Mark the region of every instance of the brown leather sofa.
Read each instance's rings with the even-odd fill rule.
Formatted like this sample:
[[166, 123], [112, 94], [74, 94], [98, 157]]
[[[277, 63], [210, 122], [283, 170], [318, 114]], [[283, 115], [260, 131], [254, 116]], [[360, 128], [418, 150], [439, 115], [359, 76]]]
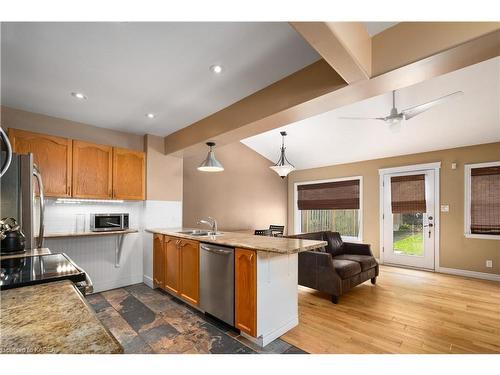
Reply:
[[327, 241], [327, 246], [313, 251], [307, 251], [299, 253], [298, 260], [298, 284], [323, 292], [330, 294], [333, 303], [337, 303], [339, 297], [354, 287], [368, 280], [374, 285], [379, 272], [379, 266], [370, 249], [370, 245], [343, 242], [339, 233], [330, 231], [324, 231], [288, 236], [290, 238], [295, 238]]

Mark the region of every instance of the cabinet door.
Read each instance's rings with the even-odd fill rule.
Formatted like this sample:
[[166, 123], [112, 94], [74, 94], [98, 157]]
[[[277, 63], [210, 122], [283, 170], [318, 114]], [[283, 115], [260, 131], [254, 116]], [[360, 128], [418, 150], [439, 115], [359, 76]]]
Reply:
[[115, 199], [136, 200], [145, 200], [145, 157], [144, 153], [115, 147], [113, 150], [113, 196]]
[[12, 144], [13, 152], [22, 154], [29, 153], [33, 153], [34, 162], [38, 167], [42, 176], [44, 187], [44, 192], [46, 196], [57, 197], [67, 197], [71, 196], [71, 176], [72, 168], [71, 164], [72, 156], [72, 141], [69, 139], [36, 133], [14, 129], [9, 129], [9, 137]]
[[180, 282], [181, 280], [180, 296], [192, 304], [197, 305], [199, 304], [199, 245], [198, 241], [182, 240], [179, 245], [180, 249], [180, 255], [181, 259], [180, 264]]
[[153, 283], [155, 288], [164, 288], [165, 268], [165, 255], [164, 240], [164, 236], [160, 234], [154, 234], [153, 239]]
[[73, 143], [73, 197], [82, 198], [99, 198], [108, 199], [112, 198], [112, 147], [108, 146], [89, 143], [75, 140]]
[[247, 333], [251, 336], [256, 337], [257, 331], [257, 318], [256, 320], [257, 310], [256, 287], [257, 267], [256, 252], [252, 250], [242, 249], [237, 248], [235, 251], [235, 326], [243, 332]]
[[165, 263], [166, 261], [165, 270], [165, 289], [178, 295], [180, 291], [180, 284], [179, 275], [180, 267], [179, 246], [180, 240], [173, 237], [165, 236]]

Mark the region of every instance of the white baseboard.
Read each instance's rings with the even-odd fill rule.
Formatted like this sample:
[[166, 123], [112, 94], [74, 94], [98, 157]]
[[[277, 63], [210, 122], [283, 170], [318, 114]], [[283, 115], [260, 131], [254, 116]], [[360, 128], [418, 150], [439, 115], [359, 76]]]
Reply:
[[455, 275], [467, 277], [476, 278], [494, 281], [499, 281], [500, 283], [500, 276], [499, 274], [495, 274], [473, 271], [450, 268], [440, 267], [436, 270], [436, 272]]
[[130, 277], [119, 278], [114, 280], [110, 280], [98, 282], [94, 282], [94, 293], [98, 293], [104, 291], [123, 287], [135, 284], [141, 283], [142, 279], [142, 275], [134, 275]]
[[144, 284], [145, 284], [151, 288], [154, 288], [153, 281], [154, 280], [150, 277], [146, 275], [143, 275], [143, 280]]

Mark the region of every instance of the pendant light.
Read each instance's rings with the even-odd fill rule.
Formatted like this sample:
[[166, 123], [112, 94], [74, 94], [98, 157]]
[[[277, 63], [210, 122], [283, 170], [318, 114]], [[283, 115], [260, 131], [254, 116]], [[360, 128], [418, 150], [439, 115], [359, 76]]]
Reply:
[[209, 151], [206, 158], [197, 169], [200, 171], [205, 172], [219, 172], [224, 171], [224, 169], [222, 165], [215, 157], [214, 151], [213, 148], [217, 145], [213, 142], [208, 142], [205, 144], [209, 147]]
[[280, 133], [282, 137], [282, 142], [280, 158], [277, 163], [273, 166], [269, 167], [273, 170], [282, 178], [285, 178], [288, 174], [294, 170], [295, 170], [295, 168], [288, 160], [285, 155], [285, 152], [284, 139], [287, 134], [286, 132], [282, 131]]

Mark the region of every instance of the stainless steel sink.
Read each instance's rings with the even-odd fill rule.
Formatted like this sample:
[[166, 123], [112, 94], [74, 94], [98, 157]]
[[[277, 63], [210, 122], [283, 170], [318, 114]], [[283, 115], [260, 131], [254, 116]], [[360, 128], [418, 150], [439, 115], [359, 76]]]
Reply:
[[208, 236], [219, 235], [223, 234], [221, 232], [217, 232], [202, 230], [186, 230], [188, 231], [183, 231], [177, 232], [177, 233], [189, 235], [194, 236]]

